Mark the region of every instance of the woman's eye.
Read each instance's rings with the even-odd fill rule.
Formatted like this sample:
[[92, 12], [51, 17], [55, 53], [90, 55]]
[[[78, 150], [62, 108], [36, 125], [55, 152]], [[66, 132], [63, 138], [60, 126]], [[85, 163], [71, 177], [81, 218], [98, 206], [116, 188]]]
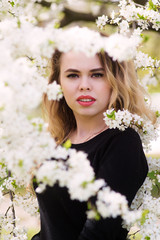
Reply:
[[78, 78], [79, 77], [78, 74], [70, 74], [66, 76], [69, 78]]
[[104, 74], [102, 73], [95, 73], [91, 75], [93, 76], [92, 77], [96, 78], [100, 78], [104, 76]]

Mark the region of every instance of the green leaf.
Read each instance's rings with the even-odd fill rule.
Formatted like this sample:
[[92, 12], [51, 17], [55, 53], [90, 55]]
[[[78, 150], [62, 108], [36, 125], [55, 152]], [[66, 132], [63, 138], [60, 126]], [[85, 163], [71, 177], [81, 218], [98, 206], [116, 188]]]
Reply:
[[147, 219], [147, 215], [149, 212], [149, 210], [147, 209], [145, 209], [142, 214], [141, 220], [140, 221], [141, 225], [143, 225]]
[[148, 35], [141, 34], [140, 36], [143, 38], [143, 43], [147, 42], [150, 38]]
[[38, 125], [39, 129], [38, 127], [39, 132], [41, 132], [43, 128], [43, 124], [40, 124]]
[[99, 219], [101, 218], [99, 213], [97, 212], [96, 211], [95, 220], [99, 221], [97, 220], [101, 220]]
[[115, 120], [115, 111], [113, 111], [109, 114], [106, 114], [107, 117], [113, 120]]
[[55, 42], [51, 40], [48, 40], [49, 45], [54, 45]]
[[152, 10], [157, 11], [157, 6], [151, 1], [153, 0], [149, 0], [149, 10]]
[[152, 188], [151, 192], [152, 196], [152, 197], [157, 198], [159, 198], [160, 196], [160, 184], [156, 178], [154, 185], [153, 183]]
[[67, 150], [68, 149], [71, 147], [71, 141], [69, 139], [63, 144], [63, 148], [64, 146]]
[[[44, 124], [40, 123], [38, 125], [38, 130], [40, 133], [43, 129], [43, 125]], [[32, 122], [32, 125], [35, 127], [37, 127], [37, 124], [34, 122]]]
[[22, 27], [21, 26], [21, 22], [19, 18], [18, 17], [17, 22], [18, 28]]
[[156, 112], [156, 116], [157, 118], [160, 117], [160, 114], [158, 110]]
[[[60, 27], [60, 23], [58, 22], [57, 21], [54, 25], [54, 28], [57, 29]], [[54, 43], [54, 42], [53, 41], [53, 43]]]
[[148, 173], [148, 177], [152, 180], [154, 180], [156, 177], [156, 173], [157, 172], [153, 171]]
[[37, 183], [37, 179], [34, 177], [32, 181], [33, 183]]
[[150, 237], [148, 236], [145, 237], [146, 240], [150, 240]]
[[138, 12], [137, 15], [139, 18], [139, 19], [144, 20], [148, 19], [142, 15], [141, 16]]
[[88, 182], [86, 181], [85, 181], [80, 185], [84, 188], [87, 186]]
[[88, 202], [87, 205], [87, 207], [89, 210], [92, 209], [92, 205], [91, 202]]
[[23, 167], [23, 160], [21, 159], [19, 159], [18, 165], [19, 167]]
[[96, 221], [100, 220], [101, 216], [100, 215], [96, 209], [94, 205], [92, 205], [92, 203], [90, 201], [88, 202], [87, 203], [88, 210], [92, 210], [91, 209], [95, 212], [95, 220], [98, 220]]
[[6, 165], [4, 163], [0, 162], [0, 164], [2, 168], [6, 167]]
[[2, 106], [0, 107], [0, 111], [2, 111], [6, 108], [3, 106]]
[[158, 198], [160, 197], [160, 184], [158, 180], [157, 175], [158, 175], [160, 174], [159, 171], [155, 170], [156, 171], [152, 171], [148, 173], [148, 177], [149, 177], [151, 181], [152, 179], [152, 188], [151, 193], [153, 197]]
[[48, 144], [44, 144], [39, 146], [42, 148], [44, 148], [48, 146]]
[[9, 1], [9, 3], [10, 3], [13, 8], [15, 4], [13, 1]]
[[13, 180], [12, 183], [11, 183], [14, 188], [17, 188], [18, 187], [15, 180]]
[[55, 0], [56, 5], [57, 4], [61, 3], [61, 0]]

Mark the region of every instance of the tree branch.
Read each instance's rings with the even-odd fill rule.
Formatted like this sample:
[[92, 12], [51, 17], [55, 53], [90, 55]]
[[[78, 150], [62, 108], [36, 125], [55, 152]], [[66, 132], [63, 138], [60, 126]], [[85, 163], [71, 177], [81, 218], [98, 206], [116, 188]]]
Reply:
[[99, 17], [97, 16], [99, 15], [95, 16], [91, 13], [86, 13], [74, 11], [68, 8], [64, 8], [64, 11], [63, 11], [65, 15], [65, 17], [61, 20], [60, 25], [60, 27], [63, 27], [75, 21], [89, 21], [93, 22]]
[[[14, 198], [14, 194], [13, 191], [9, 190], [9, 194], [11, 202], [12, 203], [10, 207], [12, 211], [13, 223], [13, 230], [16, 226], [16, 222], [15, 221], [16, 217], [15, 210], [13, 202]], [[11, 177], [11, 172], [9, 170], [8, 174], [8, 177]], [[16, 237], [15, 233], [13, 233], [13, 236]], [[7, 213], [9, 210], [8, 208], [8, 210]]]
[[[91, 13], [86, 13], [75, 11], [69, 8], [66, 7], [65, 6], [63, 11], [65, 16], [64, 17], [60, 22], [60, 27], [64, 27], [71, 23], [78, 21], [85, 21], [90, 22], [88, 21], [95, 22], [99, 15], [105, 14], [104, 10], [103, 13], [100, 11], [98, 15], [96, 15], [96, 16]], [[113, 2], [110, 0], [94, 0], [91, 2], [97, 2], [105, 4], [109, 3], [118, 4], [118, 2]], [[141, 7], [142, 7], [146, 4], [147, 0], [134, 0], [135, 3]], [[51, 3], [44, 0], [40, 1], [42, 2], [36, 2], [37, 4], [41, 4], [42, 6], [49, 7], [51, 6]], [[160, 28], [158, 31], [152, 28], [152, 24], [150, 24], [148, 28], [148, 30], [159, 32], [160, 32]], [[139, 25], [135, 22], [134, 21], [134, 26], [136, 27]], [[85, 0], [89, 2], [92, 0]], [[118, 25], [114, 24], [112, 24], [116, 26]], [[101, 9], [103, 10], [105, 9]]]

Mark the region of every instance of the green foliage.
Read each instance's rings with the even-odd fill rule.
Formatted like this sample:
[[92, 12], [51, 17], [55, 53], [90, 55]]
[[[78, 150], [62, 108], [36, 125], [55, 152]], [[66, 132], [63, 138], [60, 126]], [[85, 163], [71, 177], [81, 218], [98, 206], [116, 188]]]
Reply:
[[148, 236], [145, 237], [146, 240], [150, 240], [150, 237]]
[[85, 181], [80, 185], [84, 188], [88, 185], [86, 184], [92, 183], [96, 180], [94, 179], [90, 181]]
[[141, 34], [140, 36], [142, 37], [143, 41], [143, 43], [146, 43], [150, 38], [150, 36], [145, 34]]
[[93, 204], [89, 201], [87, 204], [88, 210], [93, 210], [95, 212], [95, 216], [94, 219], [98, 221], [99, 219], [100, 221], [101, 216], [100, 215]]
[[14, 7], [15, 3], [12, 1], [7, 1], [12, 5], [10, 6]]
[[160, 117], [160, 115], [159, 111], [156, 111], [156, 116], [157, 118]]
[[60, 24], [61, 23], [57, 22], [54, 24], [54, 28], [58, 29], [59, 27], [60, 29]]
[[138, 12], [137, 15], [139, 18], [139, 19], [143, 20], [147, 20], [147, 17], [143, 17], [145, 16], [139, 14]]
[[153, 85], [148, 86], [148, 92], [151, 93], [159, 93], [160, 91], [160, 83], [158, 83], [157, 86], [153, 86]]
[[18, 165], [19, 167], [23, 167], [23, 160], [21, 159], [19, 159]]
[[151, 179], [153, 184], [152, 185], [152, 191], [151, 192], [153, 197], [157, 198], [160, 197], [160, 183], [158, 182], [157, 175], [159, 175], [159, 172], [157, 171], [153, 171], [148, 173], [148, 177]]
[[0, 106], [0, 111], [3, 111], [5, 109], [3, 105], [1, 108]]
[[21, 26], [21, 22], [19, 18], [17, 18], [17, 23], [19, 29]]
[[3, 163], [5, 162], [0, 162], [0, 166], [3, 168], [7, 166]]
[[56, 43], [54, 41], [50, 40], [48, 40], [49, 45], [54, 45]]
[[39, 126], [38, 127], [38, 131], [41, 132], [42, 132], [43, 128], [43, 124], [41, 123], [38, 124], [33, 122], [32, 125], [35, 127]]
[[156, 175], [155, 171], [150, 172], [148, 173], [148, 177], [152, 180], [155, 180], [156, 179]]
[[142, 226], [145, 222], [147, 218], [147, 216], [149, 212], [148, 208], [147, 210], [146, 208], [145, 210], [143, 210], [141, 219], [140, 222]]
[[113, 119], [111, 120], [115, 120], [115, 111], [113, 111], [109, 114], [106, 114], [108, 118]]
[[151, 1], [153, 0], [149, 0], [149, 10], [152, 10], [157, 11], [158, 10], [156, 5], [153, 5], [155, 4]]
[[88, 182], [86, 181], [85, 181], [80, 185], [84, 188], [87, 186]]
[[71, 141], [68, 139], [63, 145], [64, 148], [69, 149], [71, 146]]
[[18, 188], [18, 187], [15, 180], [13, 180], [12, 183], [11, 183], [14, 188]]

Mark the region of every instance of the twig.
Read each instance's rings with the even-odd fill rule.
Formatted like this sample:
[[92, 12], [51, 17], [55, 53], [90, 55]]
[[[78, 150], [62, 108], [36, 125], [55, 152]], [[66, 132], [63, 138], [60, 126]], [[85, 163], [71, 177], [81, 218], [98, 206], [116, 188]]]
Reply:
[[128, 235], [130, 236], [134, 236], [141, 230], [137, 230], [137, 231], [131, 234]]
[[[14, 206], [13, 202], [14, 198], [14, 194], [13, 191], [9, 190], [9, 193], [10, 199], [12, 203], [10, 207], [9, 208], [11, 208], [13, 220], [13, 229], [15, 229], [16, 225], [15, 219], [16, 219], [15, 209]], [[8, 177], [11, 177], [11, 173], [9, 170], [8, 175]], [[16, 235], [17, 234], [13, 233], [13, 236], [16, 237]], [[8, 213], [9, 209], [8, 208], [7, 213]]]
[[9, 206], [5, 214], [5, 217], [7, 217], [7, 215], [11, 207], [12, 206]]
[[1, 179], [0, 182], [1, 182], [8, 178], [8, 176], [6, 177]]

